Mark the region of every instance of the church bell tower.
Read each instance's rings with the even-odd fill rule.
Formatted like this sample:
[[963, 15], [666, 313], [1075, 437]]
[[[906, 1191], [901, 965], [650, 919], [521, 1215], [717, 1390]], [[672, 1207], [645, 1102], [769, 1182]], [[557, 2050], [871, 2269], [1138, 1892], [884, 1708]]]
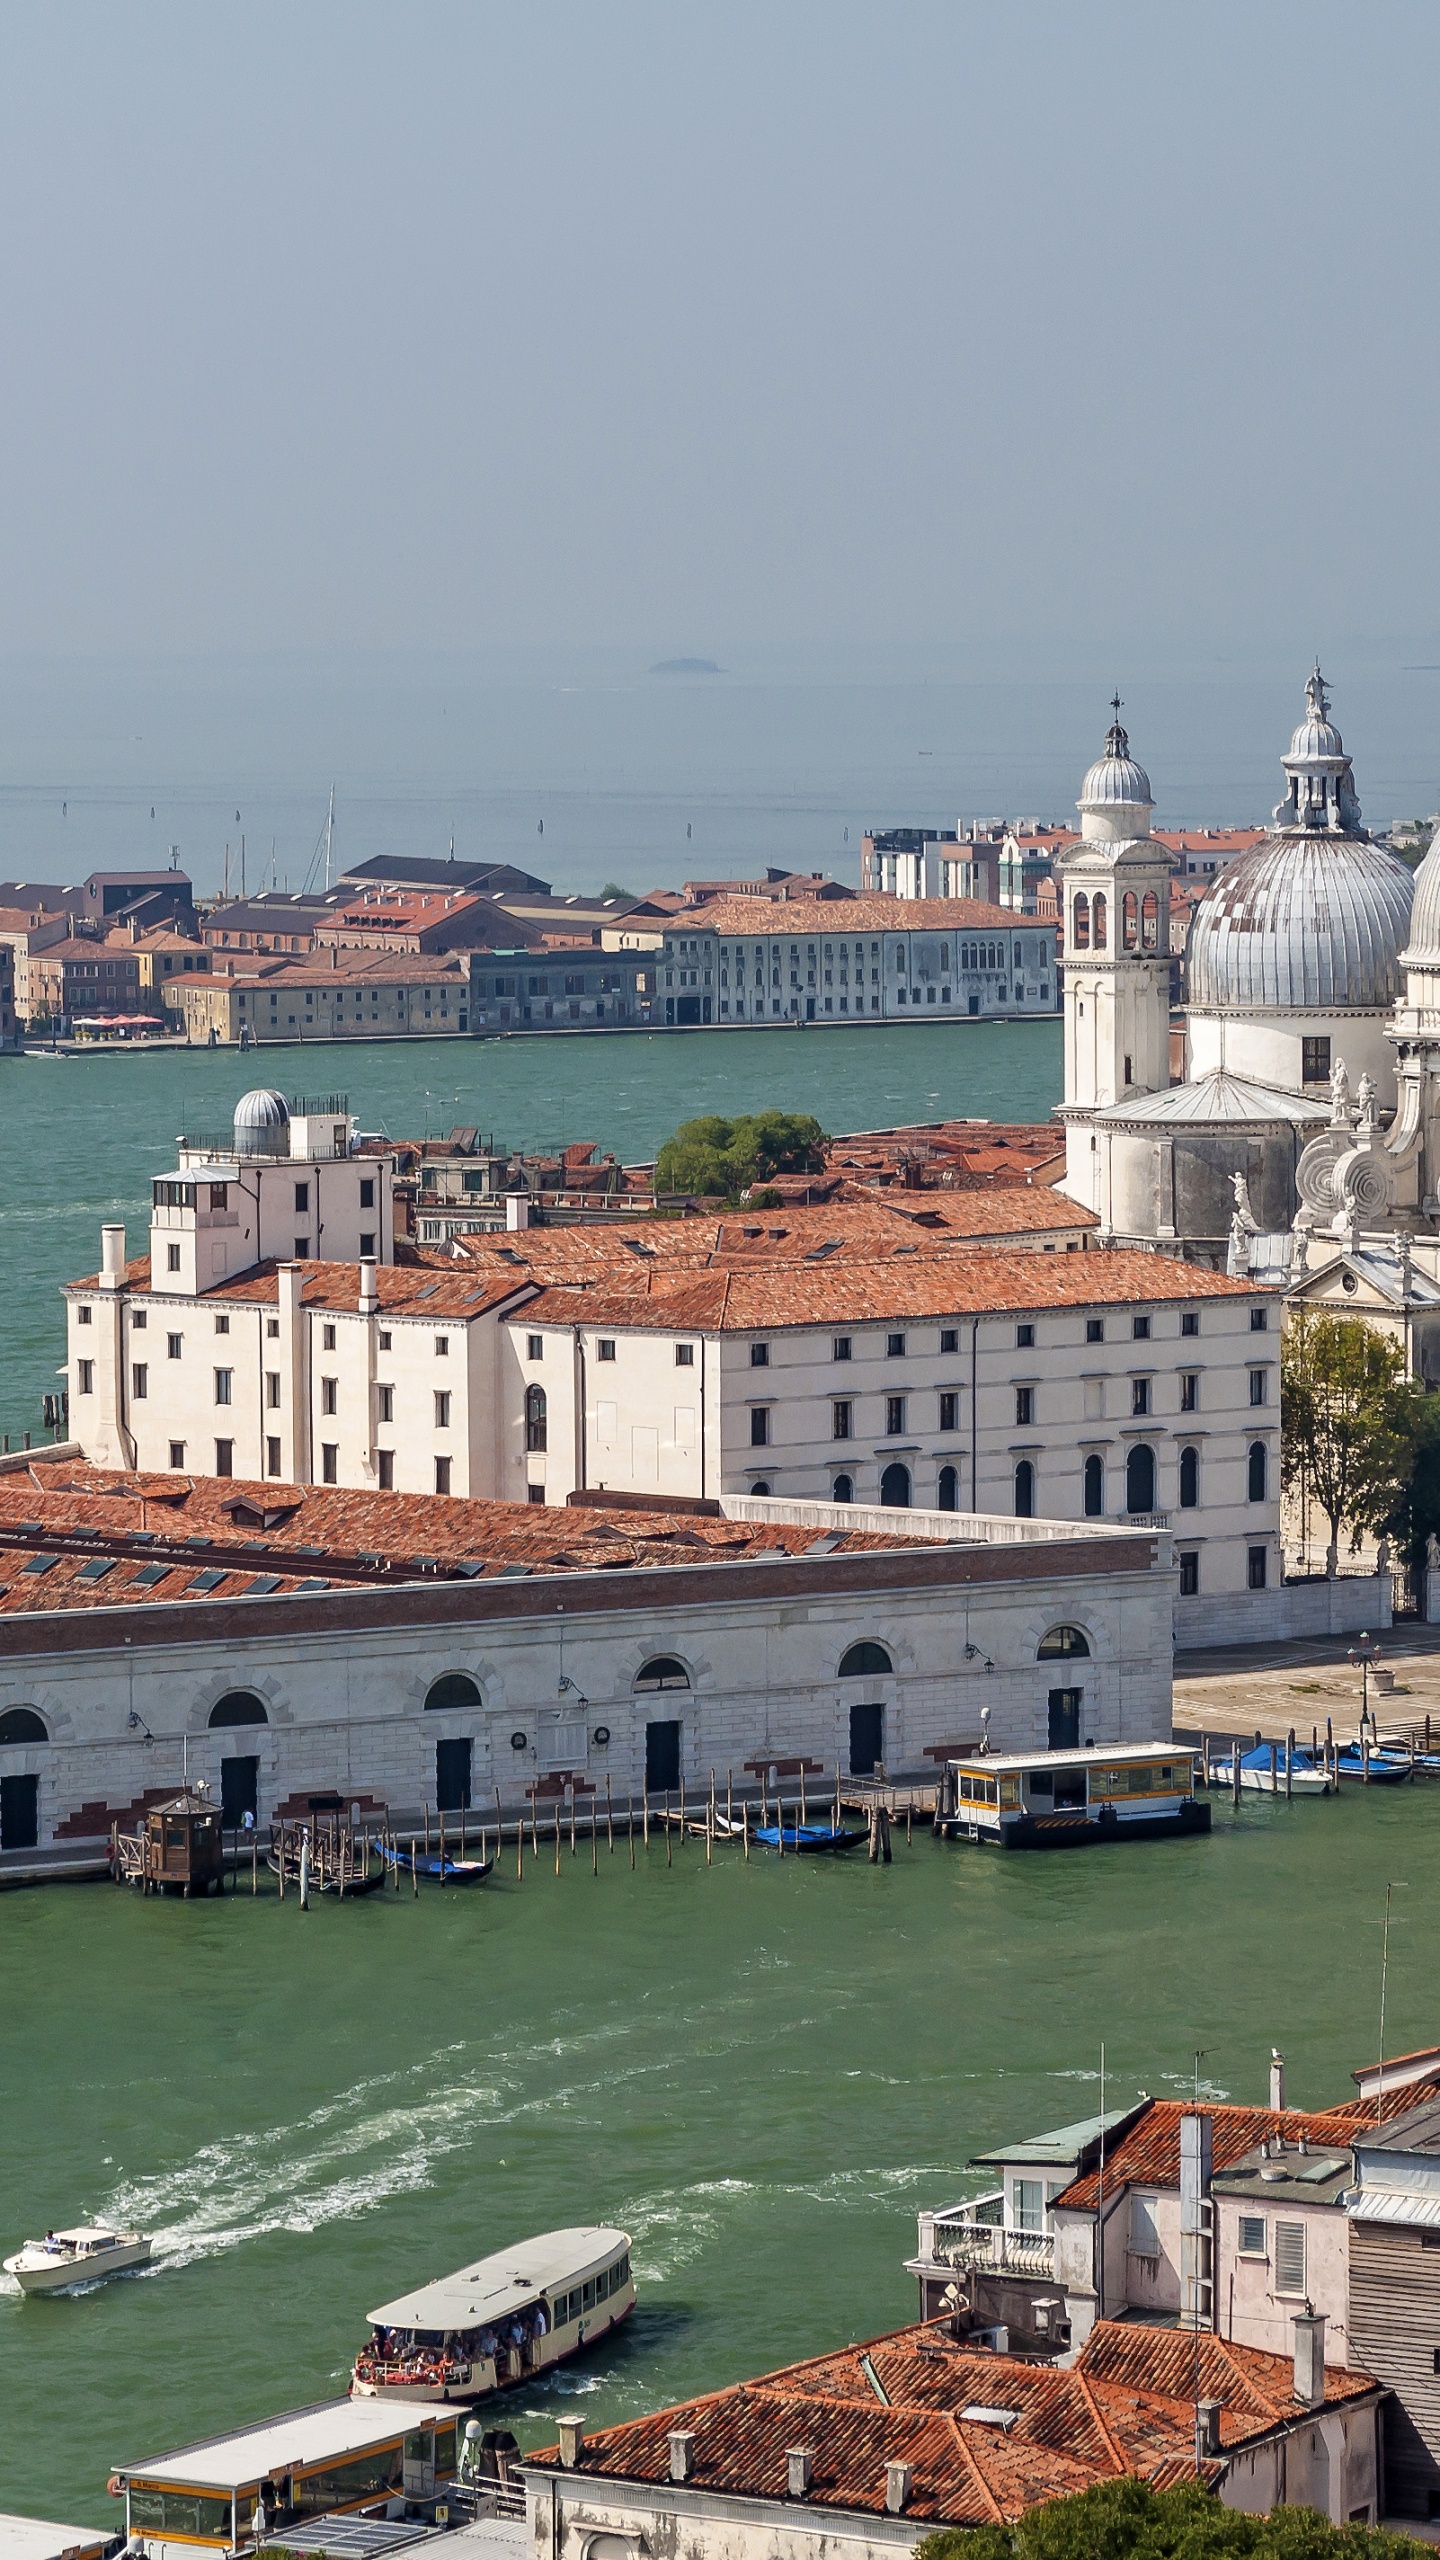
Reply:
[[1117, 695], [1103, 755], [1086, 773], [1079, 801], [1081, 836], [1057, 858], [1064, 896], [1064, 1098], [1067, 1105], [1096, 1108], [1163, 1090], [1169, 1086], [1170, 946], [1170, 853], [1150, 837], [1153, 803], [1146, 773], [1131, 757]]

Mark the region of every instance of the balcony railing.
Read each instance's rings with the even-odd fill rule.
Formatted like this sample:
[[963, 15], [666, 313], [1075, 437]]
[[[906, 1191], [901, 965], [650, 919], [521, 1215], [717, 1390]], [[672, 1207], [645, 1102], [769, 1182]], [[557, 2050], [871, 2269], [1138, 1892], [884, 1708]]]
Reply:
[[998, 2223], [982, 2220], [973, 2215], [921, 2217], [920, 2258], [961, 2271], [982, 2268], [1016, 2275], [1049, 2278], [1054, 2274], [1054, 2239], [1050, 2234], [1009, 2229]]

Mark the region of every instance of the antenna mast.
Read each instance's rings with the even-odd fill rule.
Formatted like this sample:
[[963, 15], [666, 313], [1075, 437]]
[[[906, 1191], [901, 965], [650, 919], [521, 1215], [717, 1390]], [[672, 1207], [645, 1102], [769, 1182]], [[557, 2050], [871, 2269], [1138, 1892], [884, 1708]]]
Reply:
[[332, 780], [327, 817], [325, 839], [325, 885], [327, 892], [331, 884], [331, 865], [333, 842], [334, 810], [334, 785]]

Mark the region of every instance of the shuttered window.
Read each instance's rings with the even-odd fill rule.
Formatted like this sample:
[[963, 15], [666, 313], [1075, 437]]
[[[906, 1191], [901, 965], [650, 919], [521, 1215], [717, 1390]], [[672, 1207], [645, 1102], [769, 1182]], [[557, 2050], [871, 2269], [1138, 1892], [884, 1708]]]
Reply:
[[1277, 2221], [1274, 2228], [1274, 2289], [1277, 2294], [1303, 2295], [1305, 2291], [1305, 2227], [1303, 2222]]
[[1242, 2214], [1239, 2218], [1238, 2248], [1241, 2255], [1265, 2255], [1265, 2222], [1263, 2217], [1247, 2216]]
[[1144, 2257], [1158, 2259], [1161, 2253], [1155, 2217], [1155, 2199], [1133, 2194], [1130, 2201], [1130, 2248], [1132, 2253]]

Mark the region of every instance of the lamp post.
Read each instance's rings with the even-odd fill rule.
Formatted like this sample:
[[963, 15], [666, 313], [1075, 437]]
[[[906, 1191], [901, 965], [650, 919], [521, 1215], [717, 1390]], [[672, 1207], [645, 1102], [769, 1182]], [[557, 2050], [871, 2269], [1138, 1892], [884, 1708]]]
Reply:
[[1373, 1644], [1367, 1631], [1361, 1631], [1357, 1645], [1349, 1650], [1348, 1659], [1351, 1665], [1360, 1668], [1362, 1673], [1362, 1710], [1360, 1718], [1362, 1733], [1369, 1719], [1368, 1698], [1368, 1678], [1370, 1669], [1379, 1663], [1382, 1657], [1382, 1648], [1377, 1644]]

